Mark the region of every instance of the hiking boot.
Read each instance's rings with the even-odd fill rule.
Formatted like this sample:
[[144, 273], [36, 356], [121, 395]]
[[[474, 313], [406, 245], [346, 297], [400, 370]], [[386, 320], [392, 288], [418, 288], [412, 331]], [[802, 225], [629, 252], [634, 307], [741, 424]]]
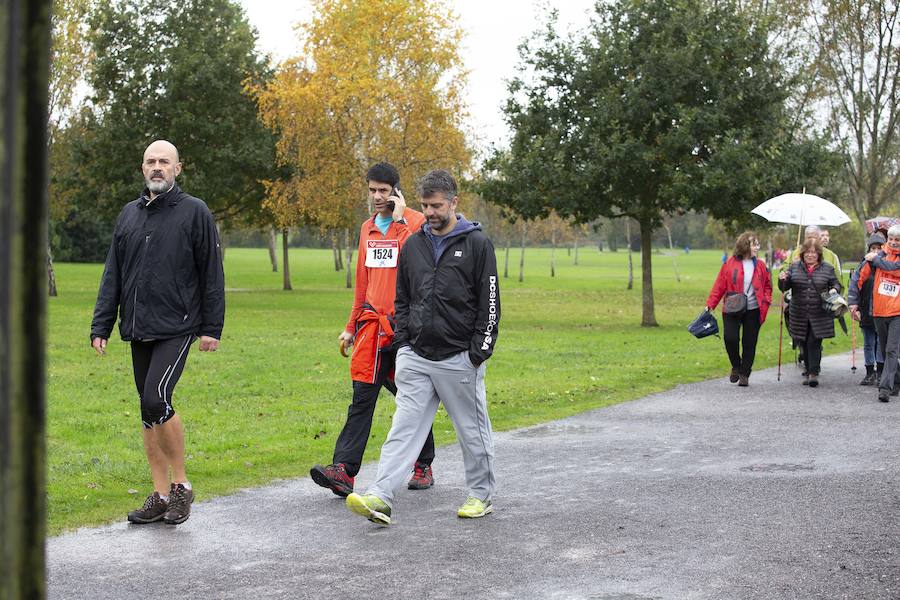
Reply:
[[415, 462], [413, 475], [408, 484], [408, 489], [413, 490], [420, 490], [429, 488], [434, 485], [433, 475], [431, 465], [419, 462]]
[[808, 383], [809, 387], [814, 388], [818, 386], [818, 374], [814, 374], [810, 373], [808, 379]]
[[738, 369], [733, 368], [730, 373], [729, 380], [731, 383], [735, 383], [739, 381], [739, 373]]
[[889, 402], [889, 390], [883, 389], [879, 389], [878, 398], [879, 402]]
[[160, 497], [159, 493], [155, 491], [149, 495], [141, 508], [136, 510], [130, 511], [127, 516], [128, 522], [139, 524], [145, 524], [155, 522], [163, 518], [168, 508], [168, 503]]
[[749, 377], [745, 375], [740, 375], [738, 383], [738, 386], [743, 387], [747, 387], [749, 384]]
[[192, 489], [188, 489], [182, 483], [172, 483], [169, 496], [168, 509], [163, 517], [166, 524], [180, 524], [187, 520], [190, 515], [191, 505], [194, 497]]
[[311, 477], [315, 483], [322, 487], [328, 488], [335, 494], [341, 497], [346, 497], [353, 492], [355, 478], [350, 476], [346, 472], [346, 467], [344, 463], [336, 463], [324, 467], [321, 465], [315, 465], [310, 471]]
[[861, 380], [859, 385], [864, 386], [870, 386], [875, 385], [876, 375], [874, 365], [865, 365], [866, 369], [866, 373], [865, 377]]
[[802, 385], [809, 385], [810, 381], [810, 377], [809, 373], [804, 372], [803, 374], [803, 378]]
[[368, 494], [362, 495], [355, 493], [350, 493], [346, 499], [346, 505], [348, 509], [357, 514], [364, 516], [371, 522], [382, 525], [391, 525], [391, 510], [390, 506], [378, 497], [373, 494]]
[[883, 373], [884, 364], [883, 362], [881, 363], [876, 363], [876, 381], [875, 385], [880, 386], [882, 371]]
[[479, 518], [487, 515], [493, 512], [492, 504], [490, 500], [486, 501], [470, 496], [461, 507], [460, 506], [457, 512], [458, 517], [463, 518]]

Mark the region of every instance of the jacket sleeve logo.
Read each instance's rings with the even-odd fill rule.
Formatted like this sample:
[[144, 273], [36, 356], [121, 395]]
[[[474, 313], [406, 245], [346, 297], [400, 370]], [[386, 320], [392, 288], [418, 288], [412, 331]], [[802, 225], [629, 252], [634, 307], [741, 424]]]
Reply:
[[488, 322], [484, 333], [485, 335], [481, 348], [485, 351], [489, 350], [493, 341], [493, 333], [497, 325], [497, 276], [490, 276], [489, 281], [488, 300], [489, 298], [488, 313]]

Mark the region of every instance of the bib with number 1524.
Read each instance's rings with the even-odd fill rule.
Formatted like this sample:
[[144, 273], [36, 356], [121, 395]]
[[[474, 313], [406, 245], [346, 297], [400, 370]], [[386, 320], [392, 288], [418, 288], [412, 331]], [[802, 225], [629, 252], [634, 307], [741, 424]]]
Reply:
[[367, 242], [365, 266], [371, 268], [397, 268], [399, 251], [399, 240], [368, 240]]
[[878, 294], [891, 297], [897, 297], [900, 292], [900, 282], [894, 281], [887, 279], [882, 279], [878, 288]]

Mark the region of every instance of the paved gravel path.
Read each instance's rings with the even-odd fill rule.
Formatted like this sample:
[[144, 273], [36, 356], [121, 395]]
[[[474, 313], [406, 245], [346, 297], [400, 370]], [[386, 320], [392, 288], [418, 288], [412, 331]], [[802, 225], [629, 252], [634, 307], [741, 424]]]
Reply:
[[[773, 369], [753, 374], [750, 388], [738, 388], [724, 378], [696, 384], [548, 424], [495, 435], [498, 488], [493, 516], [473, 521], [458, 520], [454, 510], [466, 495], [458, 446], [440, 448], [434, 465], [438, 485], [427, 491], [401, 493], [391, 528], [379, 528], [345, 510], [342, 501], [305, 479], [284, 482], [195, 505], [193, 517], [182, 526], [116, 524], [53, 538], [48, 545], [50, 599], [225, 598], [590, 599], [595, 600], [793, 598], [900, 599], [900, 401], [877, 403], [873, 389], [859, 387], [846, 355], [826, 358], [819, 389], [804, 388], [792, 366], [778, 383]], [[358, 480], [363, 485], [374, 476], [374, 465], [366, 465]]]

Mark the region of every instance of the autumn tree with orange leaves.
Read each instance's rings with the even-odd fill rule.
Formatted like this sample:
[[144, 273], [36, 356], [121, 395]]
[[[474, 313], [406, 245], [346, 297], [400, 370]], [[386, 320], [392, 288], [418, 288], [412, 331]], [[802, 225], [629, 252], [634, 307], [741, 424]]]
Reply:
[[292, 174], [266, 183], [266, 204], [281, 228], [305, 223], [326, 230], [355, 229], [368, 212], [363, 177], [369, 165], [384, 159], [399, 168], [408, 203], [414, 206], [413, 182], [428, 170], [441, 167], [463, 176], [472, 157], [463, 132], [466, 75], [457, 48], [463, 35], [454, 15], [431, 0], [312, 0], [313, 18], [298, 27], [303, 49], [301, 55], [282, 63], [272, 81], [256, 91], [261, 120], [278, 135], [277, 162]]

